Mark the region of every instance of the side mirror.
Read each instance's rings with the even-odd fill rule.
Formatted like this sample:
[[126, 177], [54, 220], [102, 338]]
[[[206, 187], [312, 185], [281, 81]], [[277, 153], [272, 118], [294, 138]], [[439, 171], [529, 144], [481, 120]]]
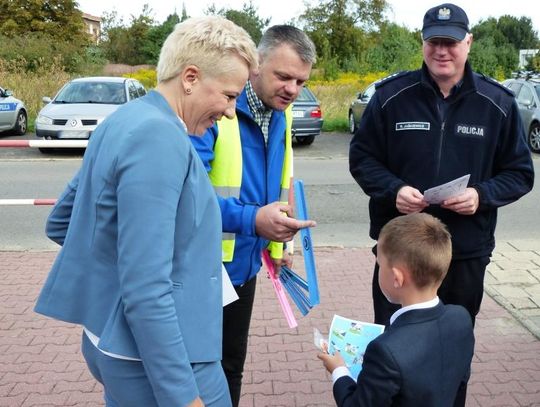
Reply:
[[10, 90], [6, 89], [5, 91], [4, 89], [4, 97], [8, 97], [13, 95], [13, 92]]
[[51, 98], [47, 96], [43, 97], [42, 100], [43, 104], [49, 104], [51, 102]]

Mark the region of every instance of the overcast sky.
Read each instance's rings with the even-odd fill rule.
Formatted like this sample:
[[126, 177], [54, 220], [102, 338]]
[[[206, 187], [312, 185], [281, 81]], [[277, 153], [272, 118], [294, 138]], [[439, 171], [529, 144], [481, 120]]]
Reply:
[[[106, 0], [78, 0], [81, 10], [92, 15], [100, 16], [105, 11], [109, 12], [115, 9], [127, 24], [131, 15], [139, 16], [145, 3], [151, 6], [155, 20], [161, 22], [176, 9], [179, 14], [184, 3], [189, 16], [200, 16], [207, 7], [213, 3], [219, 8], [224, 7], [228, 8], [241, 9], [243, 4], [249, 0], [118, 0], [114, 1]], [[537, 0], [457, 0], [453, 2], [467, 11], [471, 26], [490, 17], [498, 18], [502, 15], [508, 14], [519, 18], [524, 15], [532, 19], [534, 30], [540, 33], [540, 7]], [[411, 29], [420, 28], [424, 14], [426, 10], [441, 3], [431, 0], [389, 0], [392, 9], [388, 14], [388, 19]], [[258, 16], [265, 18], [271, 17], [271, 24], [283, 23], [302, 13], [304, 9], [304, 0], [253, 0], [253, 4], [258, 8]], [[305, 0], [311, 5], [320, 3], [316, 0]]]

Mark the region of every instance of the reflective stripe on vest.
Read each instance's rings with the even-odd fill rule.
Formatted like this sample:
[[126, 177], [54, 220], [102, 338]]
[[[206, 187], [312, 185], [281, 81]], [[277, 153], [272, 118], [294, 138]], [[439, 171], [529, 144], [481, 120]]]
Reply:
[[[236, 115], [232, 120], [224, 117], [218, 122], [218, 135], [214, 149], [214, 157], [209, 174], [210, 180], [217, 194], [225, 198], [232, 197], [239, 198], [242, 179], [242, 150], [239, 124]], [[285, 136], [285, 154], [282, 171], [279, 201], [287, 204], [293, 168], [292, 163], [293, 156], [292, 149], [292, 105], [285, 110], [286, 129]], [[235, 233], [222, 233], [222, 240], [223, 262], [231, 262], [233, 258], [235, 242]], [[269, 249], [273, 258], [282, 258], [283, 243], [270, 242]]]

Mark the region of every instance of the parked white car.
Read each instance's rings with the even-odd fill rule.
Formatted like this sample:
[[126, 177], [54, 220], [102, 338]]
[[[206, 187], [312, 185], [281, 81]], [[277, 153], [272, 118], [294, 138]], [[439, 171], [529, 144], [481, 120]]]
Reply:
[[52, 100], [48, 97], [43, 98], [45, 105], [38, 114], [35, 125], [37, 137], [47, 139], [89, 139], [96, 127], [110, 114], [123, 104], [146, 94], [145, 88], [136, 79], [117, 77], [86, 77], [73, 80], [64, 85], [58, 93]]
[[24, 135], [27, 130], [27, 111], [23, 102], [13, 96], [13, 91], [0, 87], [0, 132], [7, 131], [11, 131], [17, 135]]

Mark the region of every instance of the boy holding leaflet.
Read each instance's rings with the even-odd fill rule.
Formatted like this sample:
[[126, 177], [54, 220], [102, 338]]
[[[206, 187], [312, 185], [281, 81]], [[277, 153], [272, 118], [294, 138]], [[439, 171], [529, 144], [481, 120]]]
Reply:
[[332, 373], [334, 398], [339, 407], [360, 406], [384, 406], [437, 407], [465, 405], [466, 385], [469, 377], [474, 345], [473, 329], [470, 316], [462, 306], [442, 304], [437, 296], [437, 290], [447, 272], [452, 253], [450, 234], [442, 223], [431, 215], [423, 213], [415, 213], [393, 219], [383, 227], [378, 242], [379, 284], [386, 298], [391, 302], [403, 306], [391, 316], [391, 324], [386, 331], [371, 342], [365, 352], [362, 369], [355, 384], [338, 351], [333, 355], [322, 353], [318, 355], [328, 371]]

